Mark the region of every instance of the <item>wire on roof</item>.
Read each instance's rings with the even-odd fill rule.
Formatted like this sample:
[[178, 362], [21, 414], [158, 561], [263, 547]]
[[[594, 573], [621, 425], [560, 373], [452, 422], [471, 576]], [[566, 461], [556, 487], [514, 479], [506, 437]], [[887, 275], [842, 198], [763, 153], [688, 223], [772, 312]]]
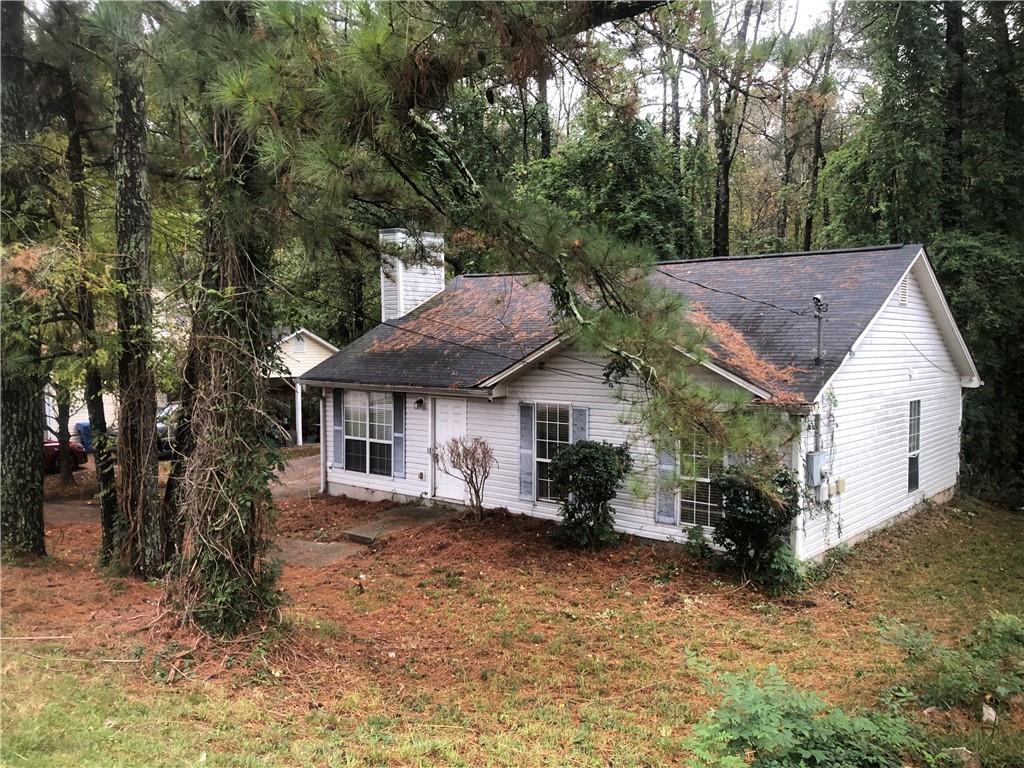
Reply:
[[670, 273], [657, 267], [655, 271], [676, 280], [694, 285], [703, 289], [718, 293], [732, 296], [740, 299], [786, 312], [801, 317], [806, 316], [808, 309], [802, 311], [798, 311], [769, 302], [746, 296], [735, 292], [717, 288], [708, 285], [691, 279], [681, 277]]

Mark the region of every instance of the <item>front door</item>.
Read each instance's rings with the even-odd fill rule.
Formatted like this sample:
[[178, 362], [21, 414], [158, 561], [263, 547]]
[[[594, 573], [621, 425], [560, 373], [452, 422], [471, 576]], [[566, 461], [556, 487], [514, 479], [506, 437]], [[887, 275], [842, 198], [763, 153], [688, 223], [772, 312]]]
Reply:
[[[466, 436], [466, 399], [441, 397], [433, 399], [434, 427], [434, 451], [435, 455], [449, 439]], [[447, 474], [435, 461], [434, 468], [434, 493], [436, 497], [461, 503], [465, 501], [466, 490], [464, 480], [455, 470], [451, 470], [453, 474]]]

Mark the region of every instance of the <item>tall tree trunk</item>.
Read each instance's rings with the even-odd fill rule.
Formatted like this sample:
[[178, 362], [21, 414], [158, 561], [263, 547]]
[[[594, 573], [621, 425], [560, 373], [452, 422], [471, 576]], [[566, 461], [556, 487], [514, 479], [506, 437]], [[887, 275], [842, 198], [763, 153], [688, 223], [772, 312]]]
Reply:
[[[208, 101], [205, 106], [208, 144], [215, 157], [207, 190], [211, 203], [204, 223], [203, 262], [214, 288], [205, 290], [194, 327], [198, 360], [192, 427], [195, 444], [185, 470], [180, 497], [184, 532], [174, 580], [169, 583], [168, 598], [183, 611], [184, 617], [218, 633], [235, 633], [276, 604], [275, 573], [268, 559], [272, 499], [269, 488], [277, 459], [265, 440], [267, 418], [264, 410], [270, 341], [265, 292], [275, 230], [262, 203], [268, 180], [258, 162], [253, 139], [231, 115]], [[206, 4], [198, 11], [208, 16], [211, 24], [229, 25], [234, 33], [252, 34], [251, 4], [239, 2], [221, 6]]]
[[[730, 184], [731, 165], [736, 153], [742, 134], [744, 119], [739, 107], [743, 77], [748, 64], [747, 57], [749, 27], [755, 5], [754, 0], [745, 0], [737, 32], [738, 47], [732, 63], [725, 76], [716, 75], [717, 83], [713, 100], [715, 136], [716, 184], [713, 237], [713, 253], [715, 257], [729, 256], [730, 251], [730, 205], [731, 201]], [[757, 27], [764, 8], [763, 0], [757, 3], [758, 16]], [[756, 42], [757, 33], [755, 28], [754, 38]]]
[[[141, 51], [131, 42], [117, 46], [113, 76], [115, 97], [114, 124], [115, 223], [117, 246], [117, 276], [122, 289], [117, 298], [118, 328], [121, 346], [118, 368], [120, 402], [117, 451], [120, 469], [119, 512], [126, 525], [122, 555], [125, 565], [135, 574], [145, 577], [160, 576], [165, 564], [168, 531], [165, 524], [162, 505], [157, 503], [157, 459], [155, 441], [156, 384], [151, 362], [152, 340], [152, 307], [150, 261], [151, 221], [146, 163], [146, 110]], [[137, 36], [141, 38], [141, 17], [132, 20]]]
[[[44, 432], [44, 411], [39, 342], [31, 322], [20, 322], [25, 305], [21, 291], [5, 279], [0, 286], [0, 382], [0, 545], [5, 555], [45, 555], [42, 482], [42, 443]], [[3, 68], [1, 133], [5, 154], [26, 140], [25, 100], [24, 7], [23, 2], [5, 2], [0, 5], [0, 50]], [[3, 182], [6, 192], [17, 202], [24, 194], [25, 174], [5, 172]]]
[[678, 59], [670, 49], [669, 53], [672, 63], [670, 74], [670, 87], [671, 97], [669, 130], [671, 134], [671, 140], [673, 167], [673, 178], [677, 185], [681, 183], [682, 176], [681, 157], [681, 117], [680, 94], [680, 79], [682, 66], [683, 52], [678, 52]]
[[73, 461], [70, 446], [70, 429], [71, 395], [66, 386], [55, 386], [55, 397], [57, 409], [56, 417], [57, 425], [58, 457], [58, 467], [61, 484], [67, 486], [74, 484]]
[[965, 191], [963, 162], [964, 96], [964, 77], [966, 50], [963, 20], [964, 16], [963, 7], [960, 2], [943, 2], [947, 67], [947, 79], [945, 93], [945, 127], [944, 196], [941, 215], [943, 225], [949, 228], [956, 228], [962, 223]]
[[[102, 370], [92, 358], [98, 341], [93, 297], [85, 280], [76, 287], [78, 322], [84, 338], [85, 354], [91, 359], [87, 365], [84, 384], [84, 396], [93, 439], [93, 450], [100, 507], [101, 529], [100, 563], [105, 565], [110, 562], [117, 533], [117, 495], [114, 460], [103, 401], [104, 386]], [[83, 257], [88, 239], [88, 215], [85, 191], [85, 168], [82, 142], [83, 132], [78, 110], [78, 89], [72, 70], [65, 70], [62, 74], [64, 91], [63, 108], [68, 140], [66, 159], [71, 188], [72, 220], [75, 228], [74, 241], [78, 249], [79, 258]], [[64, 39], [71, 41], [76, 39], [79, 33], [78, 7], [71, 3], [63, 2], [55, 6]]]
[[540, 125], [540, 156], [545, 159], [550, 157], [552, 148], [552, 132], [549, 101], [548, 100], [548, 80], [550, 73], [549, 69], [545, 64], [537, 75], [538, 93], [538, 101], [537, 106]]
[[[830, 3], [829, 26], [829, 35], [821, 63], [821, 74], [818, 84], [820, 90], [815, 108], [813, 126], [812, 155], [810, 165], [808, 197], [804, 218], [802, 247], [804, 251], [811, 251], [814, 231], [814, 216], [818, 201], [818, 184], [820, 172], [826, 162], [822, 138], [824, 122], [827, 112], [827, 106], [825, 100], [825, 92], [830, 75], [836, 40], [837, 6], [834, 0]], [[823, 224], [828, 224], [827, 201], [822, 201]]]

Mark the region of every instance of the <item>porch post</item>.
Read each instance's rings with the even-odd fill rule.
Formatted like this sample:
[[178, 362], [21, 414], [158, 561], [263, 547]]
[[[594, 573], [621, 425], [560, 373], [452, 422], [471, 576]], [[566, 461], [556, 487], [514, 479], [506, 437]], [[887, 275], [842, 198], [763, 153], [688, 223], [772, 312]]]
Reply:
[[296, 446], [303, 446], [302, 404], [302, 385], [297, 381], [295, 381], [295, 424]]

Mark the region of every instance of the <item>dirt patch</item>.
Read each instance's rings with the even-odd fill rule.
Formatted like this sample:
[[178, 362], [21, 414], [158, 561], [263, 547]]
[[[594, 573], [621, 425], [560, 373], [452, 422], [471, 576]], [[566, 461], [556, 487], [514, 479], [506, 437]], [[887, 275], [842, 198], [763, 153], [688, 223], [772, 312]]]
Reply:
[[44, 501], [90, 499], [97, 494], [97, 482], [93, 459], [90, 457], [87, 463], [73, 473], [73, 482], [69, 485], [63, 485], [59, 473], [44, 475]]
[[377, 517], [382, 512], [396, 505], [390, 501], [368, 502], [341, 496], [319, 496], [311, 498], [296, 498], [277, 501], [278, 515], [276, 525], [277, 534], [295, 538], [303, 538], [315, 541], [346, 541], [344, 532], [355, 524], [367, 522]]

